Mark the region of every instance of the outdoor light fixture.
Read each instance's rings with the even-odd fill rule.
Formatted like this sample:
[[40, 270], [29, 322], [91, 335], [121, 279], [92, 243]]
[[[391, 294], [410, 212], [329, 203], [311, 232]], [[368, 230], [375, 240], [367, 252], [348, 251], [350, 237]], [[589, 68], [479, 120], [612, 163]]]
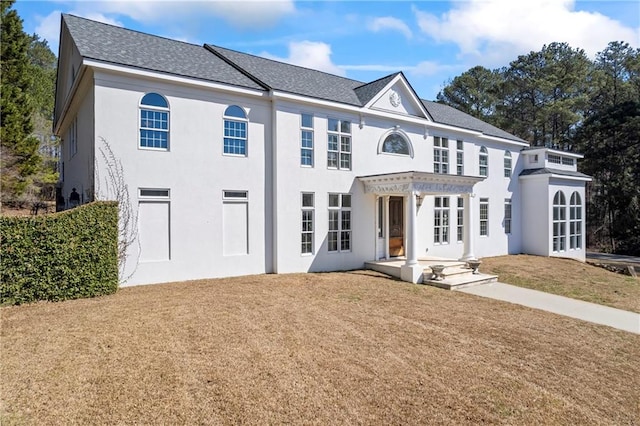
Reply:
[[423, 200], [423, 196], [422, 198], [421, 194], [416, 194], [416, 203], [418, 208], [421, 207]]

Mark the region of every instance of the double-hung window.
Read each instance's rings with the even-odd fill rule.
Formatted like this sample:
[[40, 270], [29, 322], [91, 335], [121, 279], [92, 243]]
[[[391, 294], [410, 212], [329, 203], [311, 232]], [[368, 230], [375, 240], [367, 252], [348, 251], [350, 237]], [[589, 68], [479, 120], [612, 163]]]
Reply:
[[489, 198], [480, 198], [479, 218], [480, 220], [480, 236], [488, 236], [489, 232]]
[[479, 175], [487, 177], [488, 175], [489, 158], [487, 148], [483, 146], [480, 148], [479, 157]]
[[449, 197], [435, 197], [434, 212], [434, 243], [439, 244], [447, 244], [449, 241], [449, 218], [450, 214], [449, 205]]
[[302, 211], [301, 218], [301, 254], [309, 254], [313, 253], [314, 241], [314, 209], [315, 205], [314, 200], [314, 193], [302, 193], [301, 200], [301, 207]]
[[464, 173], [464, 148], [463, 141], [461, 140], [457, 140], [456, 145], [456, 174], [459, 175], [463, 175]]
[[505, 199], [504, 210], [504, 230], [506, 234], [511, 234], [512, 232], [512, 227], [511, 229], [512, 221], [512, 200], [510, 199]]
[[240, 107], [236, 105], [232, 105], [225, 110], [224, 117], [224, 133], [223, 150], [224, 154], [232, 155], [245, 156], [247, 155], [247, 119], [245, 111]]
[[327, 239], [329, 252], [337, 252], [350, 251], [352, 238], [351, 229], [351, 194], [346, 194], [329, 193], [329, 212], [328, 235]]
[[461, 243], [464, 239], [464, 198], [460, 197], [457, 197], [457, 241]]
[[434, 137], [434, 173], [448, 174], [449, 168], [448, 170], [449, 163], [448, 138]]
[[140, 148], [146, 148], [168, 150], [169, 146], [169, 108], [167, 100], [162, 96], [156, 93], [148, 93], [142, 99], [140, 103], [140, 135], [139, 144]]
[[303, 113], [301, 116], [301, 166], [313, 167], [314, 163], [314, 140], [313, 119], [313, 115]]
[[327, 164], [328, 168], [336, 169], [351, 170], [351, 121], [328, 118], [328, 134], [327, 157]]
[[512, 157], [510, 152], [509, 151], [505, 151], [504, 156], [504, 177], [509, 178], [511, 177], [512, 173]]

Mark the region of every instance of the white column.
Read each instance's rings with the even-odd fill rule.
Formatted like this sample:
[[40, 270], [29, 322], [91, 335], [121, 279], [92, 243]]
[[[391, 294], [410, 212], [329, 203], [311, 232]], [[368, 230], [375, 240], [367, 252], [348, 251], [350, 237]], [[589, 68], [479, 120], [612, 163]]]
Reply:
[[385, 259], [390, 259], [389, 246], [389, 196], [385, 194], [384, 199], [384, 215], [383, 220], [385, 221], [384, 226], [384, 234], [385, 246], [384, 251], [385, 255]]
[[417, 208], [416, 195], [413, 191], [408, 195], [407, 206], [407, 253], [405, 265], [410, 266], [418, 264], [417, 257], [417, 244], [418, 246], [417, 237]]
[[464, 252], [462, 258], [459, 260], [465, 261], [475, 259], [474, 248], [474, 237], [475, 233], [474, 228], [475, 218], [473, 212], [473, 206], [472, 201], [476, 194], [465, 193], [467, 194], [462, 194], [464, 205], [464, 221], [463, 225], [464, 233]]
[[374, 200], [375, 198], [374, 209], [375, 214], [374, 227], [374, 236], [375, 240], [374, 245], [374, 259], [379, 261], [379, 246], [378, 248], [379, 242], [379, 238], [378, 231], [381, 225], [379, 222], [380, 218], [379, 217], [379, 203], [381, 198], [379, 195], [375, 195]]

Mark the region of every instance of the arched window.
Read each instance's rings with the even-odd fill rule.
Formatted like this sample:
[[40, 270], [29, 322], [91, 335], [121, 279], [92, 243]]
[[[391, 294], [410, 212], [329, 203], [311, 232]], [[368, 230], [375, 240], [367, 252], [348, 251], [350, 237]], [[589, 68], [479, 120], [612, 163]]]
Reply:
[[479, 154], [479, 175], [482, 176], [488, 176], [488, 166], [489, 158], [487, 148], [483, 146], [481, 146]]
[[140, 102], [140, 133], [139, 146], [142, 148], [153, 148], [167, 150], [169, 143], [169, 106], [167, 101], [162, 95], [155, 93], [149, 93], [144, 95]]
[[384, 134], [379, 142], [378, 153], [383, 153], [400, 155], [413, 156], [413, 152], [411, 144], [406, 134], [400, 130], [391, 130]]
[[246, 157], [247, 151], [247, 119], [245, 111], [240, 107], [236, 105], [232, 105], [225, 110], [224, 117], [224, 137], [223, 150], [224, 154], [241, 155]]
[[561, 191], [557, 191], [553, 200], [553, 252], [560, 252], [565, 251], [566, 247], [566, 199], [564, 193]]
[[582, 207], [580, 194], [577, 192], [573, 192], [570, 199], [569, 231], [570, 249], [580, 250], [582, 247]]
[[504, 156], [504, 177], [509, 178], [511, 177], [512, 171], [512, 157], [510, 151], [505, 151]]

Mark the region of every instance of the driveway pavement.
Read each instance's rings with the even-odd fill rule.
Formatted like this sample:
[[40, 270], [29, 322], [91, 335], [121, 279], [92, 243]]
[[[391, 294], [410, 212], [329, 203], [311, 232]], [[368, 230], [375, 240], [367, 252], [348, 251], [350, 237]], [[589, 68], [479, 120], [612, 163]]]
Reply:
[[605, 325], [629, 332], [640, 334], [640, 314], [551, 294], [497, 282], [456, 290], [466, 293], [509, 302], [566, 316], [598, 324]]
[[614, 254], [603, 253], [591, 252], [587, 252], [586, 255], [587, 259], [591, 260], [595, 260], [603, 262], [609, 262], [622, 263], [630, 265], [634, 265], [636, 267], [640, 267], [640, 257], [627, 256]]

